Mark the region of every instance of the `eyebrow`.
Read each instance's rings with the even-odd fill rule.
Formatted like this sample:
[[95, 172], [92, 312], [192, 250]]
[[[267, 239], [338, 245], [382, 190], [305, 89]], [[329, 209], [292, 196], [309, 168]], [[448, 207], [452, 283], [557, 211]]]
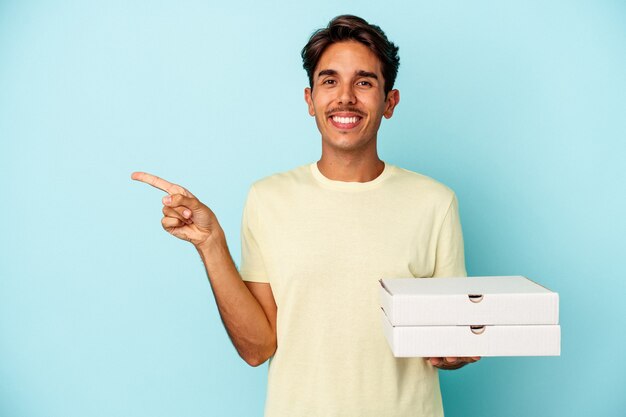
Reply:
[[357, 76], [362, 77], [372, 78], [378, 80], [378, 76], [375, 73], [362, 70], [360, 70], [357, 72]]
[[[378, 80], [378, 76], [374, 73], [368, 71], [360, 70], [355, 73], [359, 77], [365, 77], [374, 79]], [[330, 75], [331, 76], [337, 75], [338, 74], [336, 70], [330, 69], [326, 69], [324, 70], [323, 70], [318, 73], [318, 77], [326, 76]]]

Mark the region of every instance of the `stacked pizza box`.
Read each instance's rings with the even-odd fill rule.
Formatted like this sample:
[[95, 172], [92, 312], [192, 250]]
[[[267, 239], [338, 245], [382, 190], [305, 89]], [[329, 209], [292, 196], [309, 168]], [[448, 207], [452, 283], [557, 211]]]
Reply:
[[383, 329], [395, 357], [528, 356], [559, 356], [560, 351], [559, 298], [558, 294], [522, 276], [500, 276], [494, 277], [422, 278], [380, 279], [380, 289]]

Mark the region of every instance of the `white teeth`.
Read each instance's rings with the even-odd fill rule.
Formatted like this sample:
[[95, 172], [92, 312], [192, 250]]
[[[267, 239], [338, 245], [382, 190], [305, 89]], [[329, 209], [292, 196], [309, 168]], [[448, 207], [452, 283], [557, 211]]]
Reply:
[[358, 118], [356, 117], [343, 117], [333, 116], [333, 120], [338, 123], [345, 124], [352, 124], [357, 122]]

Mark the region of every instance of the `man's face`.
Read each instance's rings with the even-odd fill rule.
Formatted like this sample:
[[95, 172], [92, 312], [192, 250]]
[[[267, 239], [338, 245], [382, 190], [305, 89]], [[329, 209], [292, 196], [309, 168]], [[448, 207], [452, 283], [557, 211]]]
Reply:
[[363, 44], [353, 41], [333, 43], [323, 53], [314, 72], [313, 88], [305, 88], [305, 97], [310, 115], [315, 116], [317, 125], [321, 133], [324, 146], [343, 151], [361, 150], [367, 147], [376, 147], [376, 138], [382, 117], [390, 118], [399, 100], [399, 90], [392, 90], [385, 97], [381, 63], [374, 53]]

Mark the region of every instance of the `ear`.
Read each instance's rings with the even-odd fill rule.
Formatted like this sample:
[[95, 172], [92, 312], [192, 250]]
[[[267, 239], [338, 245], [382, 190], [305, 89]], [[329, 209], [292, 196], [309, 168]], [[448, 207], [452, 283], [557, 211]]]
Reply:
[[310, 115], [311, 116], [315, 116], [315, 109], [313, 104], [312, 93], [312, 89], [308, 87], [304, 89], [304, 98], [308, 106], [308, 111]]
[[390, 91], [387, 95], [386, 102], [386, 107], [383, 116], [387, 119], [391, 118], [393, 114], [395, 107], [399, 104], [400, 100], [400, 95], [399, 90], [395, 89]]

